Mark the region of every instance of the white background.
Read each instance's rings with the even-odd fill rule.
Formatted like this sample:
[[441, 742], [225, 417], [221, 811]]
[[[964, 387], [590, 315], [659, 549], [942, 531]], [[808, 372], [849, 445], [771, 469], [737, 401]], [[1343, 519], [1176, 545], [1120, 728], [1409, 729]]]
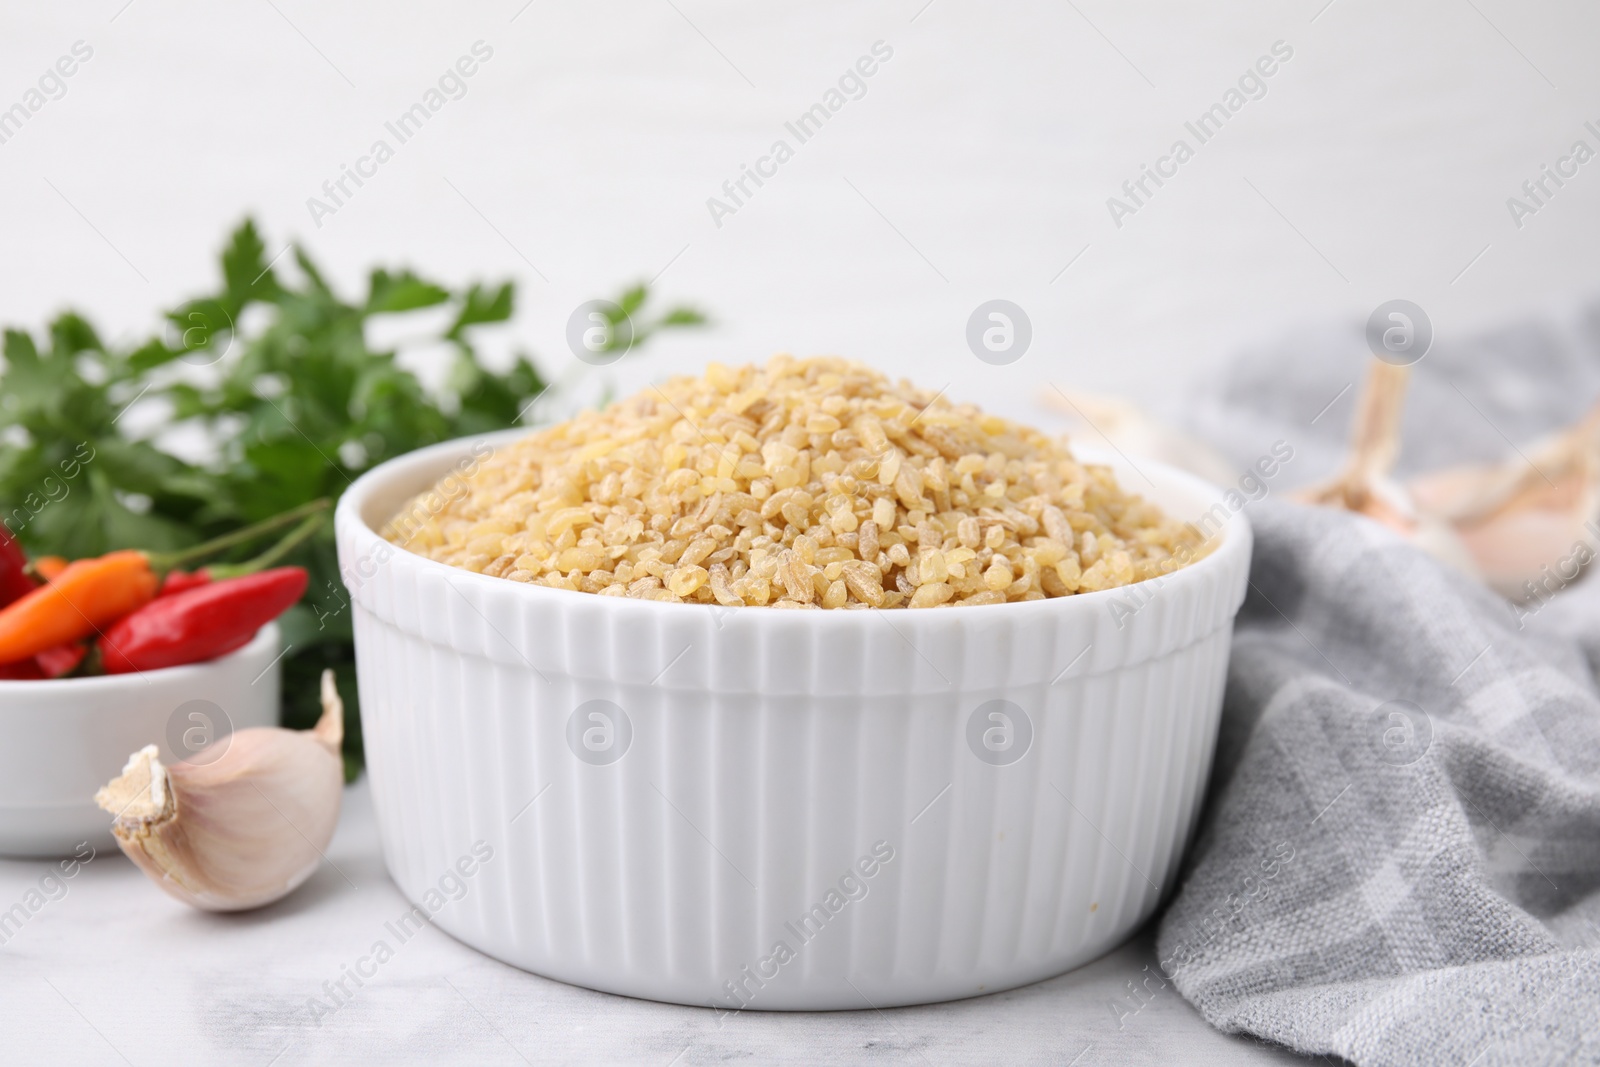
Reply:
[[[0, 107], [11, 103], [80, 38], [95, 55], [0, 153], [0, 322], [35, 325], [69, 302], [128, 339], [153, 329], [156, 310], [209, 285], [222, 235], [248, 210], [260, 220], [272, 249], [301, 240], [352, 288], [375, 263], [408, 263], [453, 282], [509, 276], [521, 281], [518, 320], [492, 347], [529, 347], [552, 373], [573, 363], [562, 328], [577, 303], [662, 271], [658, 291], [710, 311], [717, 329], [677, 338], [615, 372], [624, 387], [715, 359], [755, 361], [777, 351], [847, 354], [1014, 414], [1029, 414], [1044, 382], [1168, 401], [1239, 346], [1302, 320], [1363, 319], [1381, 301], [1403, 296], [1426, 308], [1441, 339], [1595, 288], [1600, 161], [1590, 164], [1519, 230], [1505, 200], [1566, 151], [1600, 113], [1600, 10], [1591, 5], [1462, 0], [1191, 4], [901, 2], [737, 5], [696, 0], [348, 5], [258, 0], [222, 5], [101, 1], [10, 8], [0, 38]], [[495, 56], [345, 207], [316, 227], [305, 203], [480, 38]], [[895, 51], [870, 84], [719, 230], [705, 204], [880, 38]], [[1104, 203], [1280, 39], [1294, 58], [1119, 231]], [[993, 296], [1015, 300], [1033, 319], [1034, 345], [1019, 363], [997, 370], [975, 360], [963, 341], [968, 314]]]

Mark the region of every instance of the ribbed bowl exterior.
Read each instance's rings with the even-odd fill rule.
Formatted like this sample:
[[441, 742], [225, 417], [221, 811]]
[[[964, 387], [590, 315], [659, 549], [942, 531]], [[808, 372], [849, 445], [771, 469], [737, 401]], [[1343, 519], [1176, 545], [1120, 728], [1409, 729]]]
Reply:
[[[735, 1010], [877, 1008], [978, 995], [1052, 976], [1094, 958], [1127, 937], [1169, 892], [1204, 790], [1217, 730], [1232, 624], [1246, 585], [1251, 534], [1242, 516], [1228, 514], [1221, 547], [1183, 571], [1137, 588], [1027, 604], [925, 611], [795, 612], [668, 605], [537, 588], [465, 572], [392, 548], [373, 529], [468, 453], [461, 441], [404, 457], [368, 473], [339, 504], [339, 556], [352, 596], [365, 745], [386, 863], [399, 888], [449, 934], [492, 956], [542, 975], [614, 993]], [[1217, 494], [1188, 476], [1140, 461], [1164, 507], [1199, 518]]]

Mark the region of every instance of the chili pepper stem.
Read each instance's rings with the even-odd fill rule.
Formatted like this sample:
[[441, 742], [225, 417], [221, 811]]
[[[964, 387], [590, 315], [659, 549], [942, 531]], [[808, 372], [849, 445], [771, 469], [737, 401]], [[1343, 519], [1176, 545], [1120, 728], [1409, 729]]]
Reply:
[[105, 674], [102, 653], [96, 644], [90, 644], [83, 659], [63, 676], [69, 678], [95, 676]]
[[322, 498], [175, 553], [146, 554], [154, 570], [164, 572], [235, 546], [254, 540], [264, 534], [326, 511], [332, 503], [326, 498]]
[[233, 564], [214, 564], [205, 568], [205, 572], [214, 580], [220, 580], [247, 575], [270, 568], [285, 557], [302, 543], [321, 529], [326, 522], [325, 513], [317, 513], [310, 516], [269, 550], [249, 560]]

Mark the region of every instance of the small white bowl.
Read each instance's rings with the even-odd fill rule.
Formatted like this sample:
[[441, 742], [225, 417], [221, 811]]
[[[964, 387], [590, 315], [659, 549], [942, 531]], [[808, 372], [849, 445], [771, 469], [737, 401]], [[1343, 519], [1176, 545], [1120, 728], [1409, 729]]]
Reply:
[[110, 830], [112, 817], [94, 804], [94, 792], [120, 772], [130, 754], [148, 744], [157, 743], [163, 763], [195, 756], [208, 743], [241, 728], [277, 725], [279, 713], [279, 631], [275, 622], [262, 628], [248, 645], [222, 658], [208, 662], [130, 674], [37, 681], [0, 681], [0, 855], [19, 857], [68, 856], [83, 841], [98, 849], [116, 848]]
[[[753, 1009], [841, 1009], [929, 1002], [994, 992], [1054, 975], [1097, 957], [1130, 935], [1170, 890], [1204, 790], [1215, 741], [1234, 615], [1245, 593], [1252, 535], [1216, 489], [1169, 467], [1085, 454], [1180, 518], [1197, 520], [1216, 505], [1223, 540], [1212, 554], [1165, 578], [1123, 589], [1028, 603], [919, 611], [792, 611], [671, 604], [560, 591], [465, 572], [392, 547], [375, 533], [412, 496], [474, 461], [470, 442], [458, 440], [383, 463], [346, 491], [335, 514], [341, 569], [351, 590], [366, 753], [386, 863], [399, 888], [456, 938], [509, 964], [575, 984], [654, 1000]], [[477, 455], [511, 436], [480, 439]]]

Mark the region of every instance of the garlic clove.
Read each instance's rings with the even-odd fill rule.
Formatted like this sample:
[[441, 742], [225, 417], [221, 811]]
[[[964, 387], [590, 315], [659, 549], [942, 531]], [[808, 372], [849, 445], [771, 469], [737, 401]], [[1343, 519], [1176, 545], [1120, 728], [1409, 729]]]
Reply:
[[232, 734], [225, 753], [210, 762], [163, 765], [153, 744], [131, 755], [121, 775], [96, 793], [96, 804], [114, 815], [113, 832], [123, 852], [167, 893], [200, 909], [218, 911], [244, 910], [274, 902], [294, 890], [316, 870], [337, 824], [343, 786], [342, 740], [344, 711], [329, 670], [322, 677], [323, 714], [314, 730], [302, 732], [276, 728], [251, 728]]

